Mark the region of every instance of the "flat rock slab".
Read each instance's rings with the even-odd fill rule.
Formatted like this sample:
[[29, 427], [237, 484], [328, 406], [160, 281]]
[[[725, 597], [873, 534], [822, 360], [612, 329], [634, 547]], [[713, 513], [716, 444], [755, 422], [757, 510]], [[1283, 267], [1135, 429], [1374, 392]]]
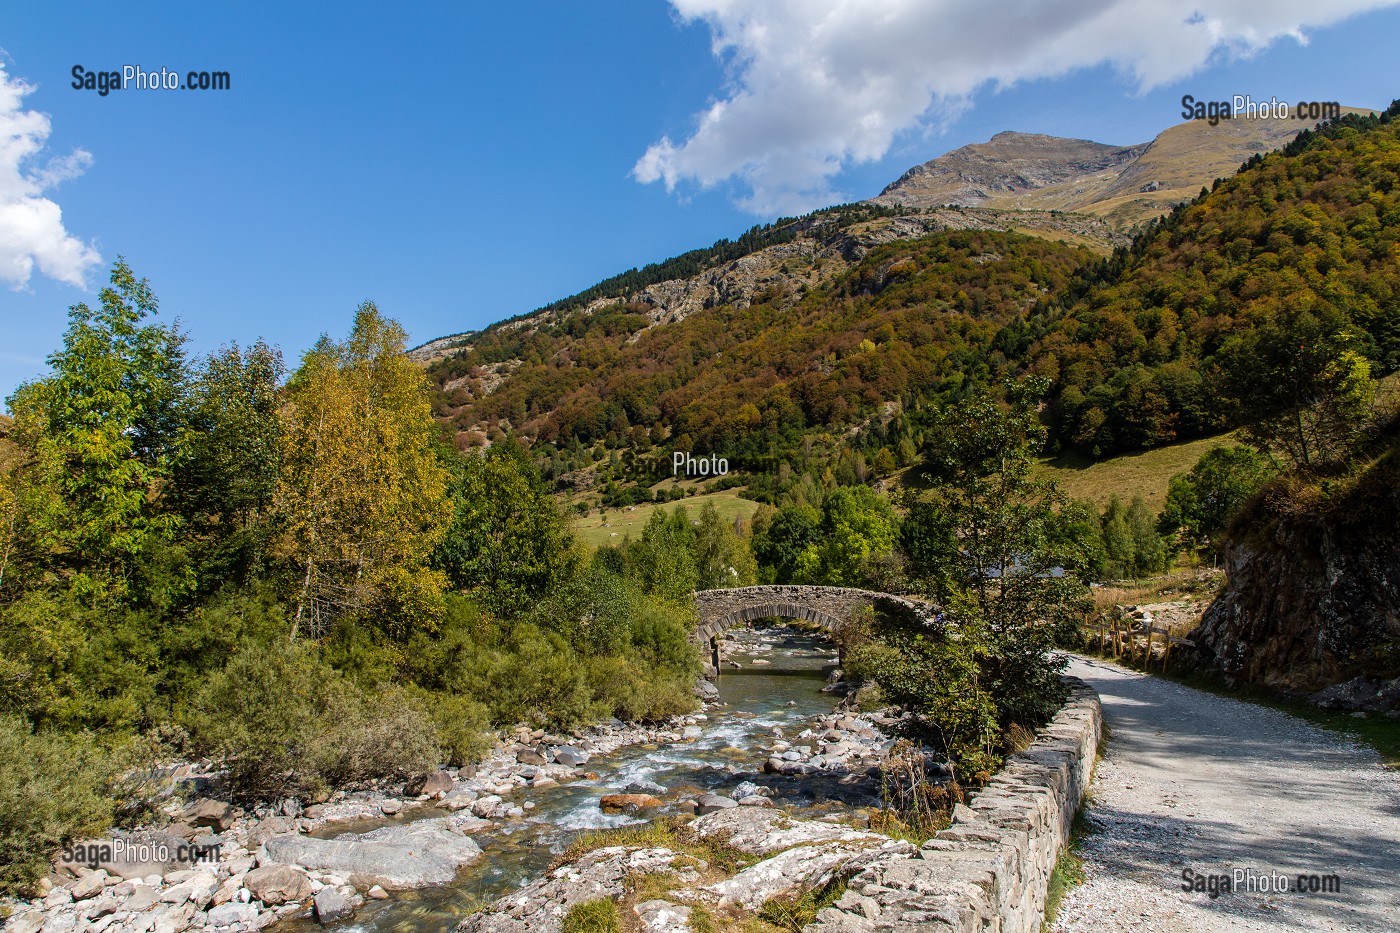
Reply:
[[86, 841], [71, 847], [72, 854], [84, 857], [74, 862], [126, 879], [143, 878], [195, 867], [199, 860], [199, 850], [183, 838], [172, 833], [162, 832], [143, 832]]
[[401, 826], [391, 826], [361, 834], [345, 834], [329, 840], [302, 836], [277, 836], [265, 843], [259, 863], [294, 864], [307, 869], [329, 872], [348, 878], [358, 887], [378, 885], [386, 889], [402, 889], [444, 884], [453, 880], [460, 868], [478, 859], [482, 853], [479, 846], [445, 819], [428, 819]]
[[796, 846], [832, 842], [863, 842], [872, 843], [886, 841], [888, 837], [838, 824], [811, 820], [796, 820], [779, 812], [756, 807], [736, 807], [712, 812], [700, 817], [691, 824], [692, 830], [702, 837], [725, 835], [731, 845], [747, 853], [765, 855]]
[[[841, 842], [799, 846], [788, 849], [745, 869], [728, 879], [709, 885], [706, 889], [719, 897], [721, 906], [738, 906], [747, 910], [756, 910], [773, 898], [794, 897], [807, 890], [820, 887], [832, 880], [840, 869], [876, 845], [873, 841], [859, 840], [852, 842]], [[907, 856], [913, 853], [914, 847], [908, 843], [886, 839], [881, 847], [892, 854], [897, 851]]]
[[[618, 898], [624, 894], [626, 876], [670, 870], [678, 855], [672, 850], [661, 848], [606, 847], [586, 854], [579, 859], [558, 868], [518, 892], [499, 899], [484, 911], [467, 918], [457, 928], [458, 933], [560, 933], [564, 916], [576, 905], [601, 898]], [[694, 870], [685, 869], [676, 872], [682, 881], [695, 879]]]

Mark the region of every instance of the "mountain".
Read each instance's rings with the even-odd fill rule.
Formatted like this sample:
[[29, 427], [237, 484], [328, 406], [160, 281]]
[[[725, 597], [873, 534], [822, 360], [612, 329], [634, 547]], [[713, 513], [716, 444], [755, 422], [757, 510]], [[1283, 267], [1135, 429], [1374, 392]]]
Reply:
[[[1071, 211], [1102, 217], [1120, 230], [1169, 211], [1175, 204], [1194, 198], [1202, 186], [1230, 174], [1250, 156], [1279, 148], [1316, 121], [1296, 119], [1237, 119], [1220, 120], [1214, 127], [1204, 120], [1193, 120], [1170, 127], [1148, 143], [1119, 147], [1091, 141], [1013, 132], [999, 133], [986, 143], [968, 145], [910, 169], [873, 199], [876, 204], [933, 207], [951, 204], [997, 208]], [[1346, 107], [1345, 112], [1370, 113]]]
[[[1307, 331], [1307, 346], [1363, 355], [1377, 376], [1400, 368], [1400, 274], [1393, 263], [1400, 238], [1400, 146], [1393, 112], [1380, 117], [1346, 117], [1266, 155], [1259, 153], [1223, 182], [1194, 179], [1195, 199], [1127, 236], [1107, 214], [873, 203], [848, 205], [755, 228], [741, 237], [615, 277], [570, 298], [469, 335], [438, 341], [428, 371], [437, 388], [436, 411], [464, 447], [490, 443], [510, 431], [533, 445], [550, 478], [619, 505], [668, 474], [672, 450], [726, 456], [756, 496], [777, 499], [796, 485], [864, 482], [911, 462], [931, 413], [979, 388], [997, 388], [1005, 378], [1037, 373], [1051, 382], [1045, 410], [1053, 445], [1098, 457], [1218, 433], [1243, 422], [1264, 371], [1290, 372], [1286, 353], [1295, 332]], [[1003, 135], [979, 153], [1039, 153], [1017, 177], [1066, 190], [1088, 165], [1115, 166], [1101, 193], [1132, 183], [1152, 147], [1164, 153], [1189, 151], [1194, 128], [1175, 128], [1143, 148]]]

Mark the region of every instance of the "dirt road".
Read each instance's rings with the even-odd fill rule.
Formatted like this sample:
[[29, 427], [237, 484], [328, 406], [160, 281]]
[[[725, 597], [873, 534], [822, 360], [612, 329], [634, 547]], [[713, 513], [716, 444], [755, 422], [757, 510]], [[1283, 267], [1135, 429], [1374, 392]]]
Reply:
[[[1091, 683], [1101, 694], [1108, 734], [1086, 812], [1095, 830], [1081, 846], [1088, 880], [1068, 894], [1053, 930], [1063, 933], [1242, 931], [1400, 931], [1400, 775], [1383, 769], [1375, 752], [1280, 712], [1188, 688], [1095, 659], [1074, 658], [1069, 671]], [[1307, 887], [1340, 881], [1340, 892], [1298, 892], [1299, 874]], [[1192, 883], [1218, 892], [1182, 890], [1186, 872]], [[1254, 887], [1238, 872], [1253, 871]], [[1271, 890], [1281, 879], [1290, 890]]]

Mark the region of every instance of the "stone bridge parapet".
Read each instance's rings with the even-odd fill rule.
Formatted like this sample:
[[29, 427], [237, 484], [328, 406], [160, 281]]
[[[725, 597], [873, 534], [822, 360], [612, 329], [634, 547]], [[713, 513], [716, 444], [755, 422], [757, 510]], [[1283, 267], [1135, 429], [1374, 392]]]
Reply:
[[693, 638], [700, 645], [709, 647], [713, 660], [712, 675], [718, 672], [718, 637], [727, 630], [759, 619], [773, 617], [808, 622], [834, 633], [856, 613], [883, 603], [910, 609], [923, 618], [933, 619], [938, 616], [937, 606], [907, 597], [859, 589], [809, 585], [766, 585], [701, 591], [695, 593], [698, 622]]

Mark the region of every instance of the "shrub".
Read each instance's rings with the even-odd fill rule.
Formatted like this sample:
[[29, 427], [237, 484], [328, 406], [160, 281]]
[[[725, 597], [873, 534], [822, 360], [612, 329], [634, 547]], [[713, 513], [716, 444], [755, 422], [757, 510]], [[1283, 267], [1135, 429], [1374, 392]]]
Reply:
[[459, 767], [479, 761], [493, 748], [494, 738], [490, 731], [490, 710], [483, 704], [466, 696], [422, 692], [422, 698], [435, 729], [437, 743], [441, 749], [446, 764]]
[[663, 669], [648, 668], [642, 660], [617, 657], [587, 659], [588, 680], [593, 686], [600, 702], [611, 715], [626, 721], [655, 721], [693, 711], [698, 703], [693, 694], [694, 677]]
[[316, 729], [317, 696], [326, 680], [335, 675], [299, 646], [281, 642], [263, 646], [246, 646], [232, 656], [223, 670], [213, 675], [193, 699], [184, 716], [196, 746], [223, 760], [229, 770], [231, 793], [238, 799], [263, 799], [305, 793], [304, 741]]
[[4, 716], [0, 718], [0, 894], [16, 894], [28, 889], [45, 871], [54, 852], [70, 841], [99, 833], [110, 825], [114, 804], [106, 793], [112, 772], [108, 757], [85, 737], [32, 733], [26, 721], [16, 716]]
[[577, 655], [558, 633], [543, 631], [533, 625], [521, 623], [504, 632], [488, 635], [477, 651], [462, 658], [460, 667], [452, 673], [447, 685], [452, 691], [478, 699], [489, 707], [493, 724], [502, 725], [525, 721], [544, 728], [568, 728], [597, 718], [602, 712]]
[[383, 687], [371, 692], [356, 687], [297, 644], [279, 643], [244, 647], [198, 692], [184, 715], [196, 747], [222, 759], [229, 769], [231, 793], [241, 800], [262, 800], [285, 796], [313, 796], [329, 783], [384, 779], [435, 766], [440, 758], [436, 729], [422, 701], [403, 688]]
[[384, 686], [372, 692], [359, 690], [343, 680], [332, 680], [317, 717], [318, 727], [306, 741], [308, 759], [317, 777], [330, 785], [403, 777], [412, 772], [435, 768], [442, 757], [437, 742], [436, 729], [423, 706], [413, 694], [400, 687]]

